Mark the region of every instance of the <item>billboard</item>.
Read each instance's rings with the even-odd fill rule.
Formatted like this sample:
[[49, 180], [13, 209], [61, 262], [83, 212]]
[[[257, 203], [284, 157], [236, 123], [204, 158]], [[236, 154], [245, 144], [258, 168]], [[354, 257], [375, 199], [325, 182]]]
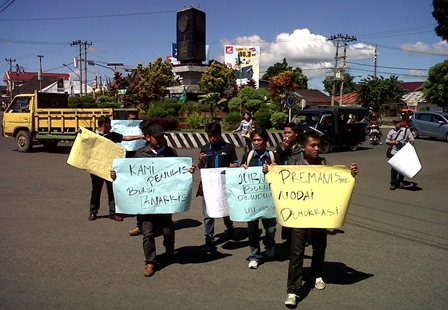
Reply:
[[225, 45], [224, 56], [225, 64], [230, 68], [235, 69], [235, 75], [238, 86], [243, 85], [248, 83], [251, 79], [255, 81], [257, 89], [259, 85], [259, 63], [260, 47], [258, 46]]

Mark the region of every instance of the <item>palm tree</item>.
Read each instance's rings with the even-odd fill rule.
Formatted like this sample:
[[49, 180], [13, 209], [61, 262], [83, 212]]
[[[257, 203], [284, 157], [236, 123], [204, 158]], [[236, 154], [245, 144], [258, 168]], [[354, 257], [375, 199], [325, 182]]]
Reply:
[[198, 96], [202, 99], [199, 100], [200, 103], [209, 103], [210, 105], [210, 111], [213, 121], [217, 120], [216, 119], [214, 108], [217, 105], [221, 105], [227, 101], [227, 99], [221, 97], [220, 93], [216, 92], [213, 92]]

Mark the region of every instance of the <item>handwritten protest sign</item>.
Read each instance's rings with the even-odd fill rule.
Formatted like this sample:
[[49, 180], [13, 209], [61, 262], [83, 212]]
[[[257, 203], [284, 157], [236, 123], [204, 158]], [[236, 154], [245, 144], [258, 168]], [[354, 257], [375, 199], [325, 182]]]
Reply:
[[420, 171], [422, 167], [414, 147], [413, 147], [411, 143], [408, 143], [398, 151], [393, 157], [388, 160], [388, 163], [396, 170], [408, 178], [412, 178]]
[[206, 206], [206, 210], [209, 217], [214, 218], [220, 218], [229, 215], [229, 209], [227, 201], [226, 192], [226, 181], [225, 174], [226, 168], [205, 168], [200, 170], [204, 197]]
[[114, 194], [116, 206], [116, 212], [124, 214], [164, 214], [179, 213], [187, 211], [190, 207], [192, 192], [192, 185], [193, 179], [192, 174], [188, 171], [192, 164], [192, 158], [174, 157], [160, 157], [156, 158], [138, 158], [116, 159], [113, 163], [113, 169], [116, 173], [116, 178], [113, 183]]
[[125, 157], [126, 150], [119, 145], [85, 128], [81, 127], [81, 132], [78, 133], [68, 158], [67, 163], [77, 168], [87, 170], [88, 172], [98, 176], [106, 180], [112, 181], [110, 174], [112, 163], [115, 158], [121, 158]]
[[[142, 132], [139, 126], [142, 120], [112, 120], [111, 123], [112, 126], [111, 131], [119, 133], [125, 136], [135, 136], [142, 135]], [[135, 151], [141, 148], [146, 146], [146, 141], [142, 139], [130, 141], [123, 141], [119, 144], [122, 146], [128, 151]]]
[[246, 169], [242, 168], [231, 168], [227, 169], [225, 174], [226, 178], [226, 191], [229, 208], [229, 213], [231, 220], [235, 221], [244, 222], [255, 220], [261, 218], [275, 218], [276, 216], [274, 204], [269, 186], [265, 179], [265, 175], [262, 171], [262, 167], [250, 167]]
[[285, 227], [304, 228], [335, 228], [343, 226], [348, 209], [351, 196], [355, 183], [355, 178], [351, 176], [350, 168], [343, 166], [312, 166], [298, 165], [296, 166], [271, 166], [266, 177], [271, 186], [271, 190], [275, 205], [278, 223]]

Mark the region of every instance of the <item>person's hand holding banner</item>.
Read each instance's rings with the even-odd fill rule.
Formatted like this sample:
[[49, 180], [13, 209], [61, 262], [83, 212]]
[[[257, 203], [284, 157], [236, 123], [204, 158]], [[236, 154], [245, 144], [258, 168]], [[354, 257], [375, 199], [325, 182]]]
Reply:
[[352, 176], [349, 168], [345, 166], [324, 166], [302, 165], [280, 166], [269, 166], [269, 173], [265, 176], [270, 185], [272, 194], [275, 205], [278, 223], [283, 226], [297, 228], [335, 228], [343, 226], [347, 212], [351, 196], [355, 183], [355, 178]]
[[113, 183], [114, 194], [116, 206], [116, 212], [123, 214], [167, 214], [184, 212], [188, 210], [191, 202], [193, 177], [189, 170], [192, 164], [192, 158], [176, 157], [151, 157], [145, 158], [116, 159], [113, 163], [113, 171], [115, 171], [116, 177]]
[[67, 160], [67, 163], [77, 168], [87, 170], [88, 172], [98, 176], [106, 180], [111, 181], [110, 172], [112, 165], [112, 161], [116, 158], [121, 158], [125, 157], [126, 151], [124, 148], [108, 139], [97, 134], [85, 128], [81, 127], [81, 131], [78, 133]]

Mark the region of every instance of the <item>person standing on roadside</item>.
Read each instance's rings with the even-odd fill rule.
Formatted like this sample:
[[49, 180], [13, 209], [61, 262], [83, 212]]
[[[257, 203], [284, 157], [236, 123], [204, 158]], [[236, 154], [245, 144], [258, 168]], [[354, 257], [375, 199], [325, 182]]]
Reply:
[[252, 130], [254, 126], [253, 127], [253, 122], [251, 114], [249, 112], [245, 112], [243, 118], [243, 119], [240, 123], [239, 127], [233, 131], [234, 133], [240, 131], [241, 131], [241, 136], [244, 138], [245, 142], [244, 152], [249, 152], [252, 148], [252, 142], [250, 137], [250, 133]]
[[[243, 155], [241, 167], [245, 168], [250, 167], [263, 166], [264, 163], [270, 165], [275, 163], [275, 156], [273, 152], [266, 149], [268, 138], [268, 134], [265, 129], [258, 128], [251, 132], [250, 136], [252, 141], [253, 149], [247, 152]], [[257, 269], [262, 261], [263, 257], [260, 251], [259, 219], [247, 222], [248, 228], [248, 233], [250, 252], [248, 268], [251, 269]], [[265, 231], [265, 236], [263, 242], [266, 249], [265, 253], [268, 258], [274, 257], [275, 253], [276, 218], [260, 218]]]
[[[294, 162], [303, 157], [302, 147], [300, 143], [300, 129], [298, 125], [294, 122], [290, 122], [285, 125], [283, 135], [283, 140], [277, 146], [275, 150], [276, 162], [279, 165], [288, 165], [290, 161]], [[281, 237], [286, 243], [288, 245], [290, 241], [290, 235], [291, 229], [287, 227], [282, 226], [281, 231]]]
[[[199, 169], [203, 168], [238, 167], [238, 161], [234, 145], [231, 144], [224, 141], [221, 134], [221, 127], [219, 123], [213, 123], [215, 122], [207, 124], [206, 131], [209, 142], [202, 146], [200, 150], [199, 159], [197, 166]], [[204, 252], [209, 253], [216, 250], [216, 246], [214, 242], [214, 218], [208, 217], [205, 200], [203, 200], [204, 224], [205, 243], [202, 248]], [[223, 218], [225, 226], [227, 227], [227, 232], [229, 239], [234, 239], [234, 228], [232, 220], [231, 222], [229, 215]], [[198, 190], [197, 196], [203, 196], [202, 187], [202, 183], [200, 183]]]
[[[327, 230], [323, 228], [291, 228], [291, 234], [290, 255], [288, 271], [287, 290], [285, 305], [289, 307], [295, 307], [297, 304], [297, 299], [300, 295], [301, 291], [303, 276], [303, 265], [306, 241], [309, 237], [313, 250], [311, 266], [311, 276], [314, 280], [314, 287], [319, 290], [325, 289], [326, 285], [323, 279], [323, 270], [325, 257], [325, 253], [327, 245]], [[328, 165], [326, 159], [319, 156], [320, 148], [320, 139], [319, 135], [313, 132], [306, 132], [301, 137], [301, 143], [303, 151], [303, 157], [297, 157], [287, 163], [290, 165]], [[358, 168], [356, 164], [352, 163], [350, 167], [353, 178], [357, 174]], [[267, 164], [263, 164], [263, 172], [268, 173], [269, 169]]]
[[[386, 144], [393, 148], [391, 150], [391, 155], [393, 156], [407, 143], [414, 144], [414, 138], [412, 133], [408, 127], [402, 128], [402, 118], [397, 118], [393, 120], [394, 128], [389, 131], [387, 135], [385, 140]], [[395, 169], [391, 168], [390, 190], [394, 190], [405, 186], [404, 181], [404, 176]]]
[[[97, 214], [100, 207], [101, 194], [103, 185], [105, 183], [107, 188], [109, 209], [109, 218], [116, 221], [122, 221], [123, 217], [115, 213], [115, 201], [113, 193], [112, 182], [103, 179], [93, 174], [90, 174], [91, 177], [92, 187], [90, 202], [90, 210], [89, 221], [93, 221], [97, 219]], [[119, 143], [123, 141], [130, 141], [144, 138], [143, 135], [133, 136], [124, 136], [120, 134], [115, 132], [111, 132], [111, 121], [109, 117], [105, 116], [102, 116], [98, 118], [97, 124], [98, 126], [96, 133], [110, 140], [115, 143]]]

